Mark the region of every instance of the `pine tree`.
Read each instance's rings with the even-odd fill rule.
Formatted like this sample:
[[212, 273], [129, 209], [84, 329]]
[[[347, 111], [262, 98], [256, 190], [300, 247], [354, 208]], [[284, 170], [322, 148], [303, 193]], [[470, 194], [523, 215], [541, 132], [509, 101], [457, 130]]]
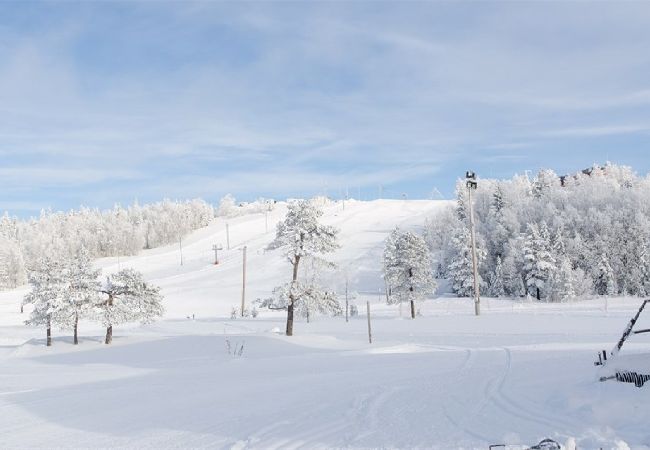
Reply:
[[[460, 297], [470, 297], [474, 295], [474, 287], [472, 253], [469, 230], [464, 226], [456, 229], [452, 239], [452, 246], [455, 250], [448, 269], [449, 278], [451, 278], [453, 291]], [[485, 251], [479, 246], [477, 241], [477, 261], [479, 268], [486, 256]], [[483, 284], [482, 278], [479, 273], [479, 286]]]
[[548, 295], [550, 281], [556, 268], [556, 262], [551, 249], [551, 243], [547, 225], [543, 222], [539, 228], [533, 224], [529, 224], [524, 251], [525, 264], [524, 268], [526, 283], [529, 292], [532, 292], [538, 300]]
[[573, 268], [568, 257], [564, 256], [561, 260], [558, 270], [554, 272], [552, 282], [552, 296], [554, 300], [563, 302], [565, 301], [569, 301], [575, 297], [575, 278]]
[[321, 224], [319, 220], [323, 213], [322, 209], [312, 201], [301, 200], [288, 204], [288, 211], [284, 220], [277, 225], [276, 237], [269, 247], [271, 249], [283, 249], [285, 256], [292, 267], [292, 274], [291, 285], [286, 291], [288, 296], [286, 333], [287, 337], [293, 335], [293, 326], [294, 310], [301, 297], [308, 292], [317, 296], [318, 287], [301, 285], [298, 280], [299, 270], [301, 260], [306, 257], [316, 258], [325, 262], [321, 255], [329, 253], [339, 248], [337, 240], [338, 230], [334, 227]]
[[617, 292], [616, 282], [612, 268], [606, 255], [602, 253], [596, 271], [594, 282], [595, 291], [599, 295], [615, 295]]
[[395, 227], [389, 234], [384, 243], [383, 260], [383, 275], [387, 293], [387, 303], [397, 303], [391, 300], [392, 294], [392, 289], [391, 282], [388, 278], [386, 272], [386, 267], [396, 264], [395, 260], [397, 252], [396, 248], [396, 244], [401, 233], [399, 227]]
[[650, 259], [648, 253], [648, 246], [644, 243], [641, 248], [639, 258], [638, 264], [639, 270], [639, 276], [640, 280], [639, 283], [638, 296], [647, 296], [650, 292]]
[[410, 302], [411, 312], [411, 317], [415, 319], [415, 301], [420, 301], [428, 294], [434, 293], [437, 287], [431, 268], [431, 259], [427, 245], [423, 238], [411, 232], [400, 232], [396, 228], [387, 240], [384, 255], [384, 270], [385, 278], [391, 289], [391, 295], [388, 299], [394, 303]]
[[503, 268], [502, 260], [500, 256], [498, 256], [496, 262], [495, 268], [493, 273], [490, 279], [490, 291], [492, 296], [499, 297], [503, 297], [505, 294], [505, 286]]
[[25, 323], [29, 325], [46, 327], [46, 346], [52, 346], [51, 328], [55, 325], [61, 324], [67, 295], [67, 279], [65, 271], [65, 265], [60, 259], [49, 256], [43, 256], [29, 274], [30, 292], [24, 297], [23, 304], [32, 304], [33, 308], [30, 317]]
[[144, 281], [142, 274], [132, 269], [124, 269], [111, 276], [107, 277], [105, 284], [100, 288], [100, 292], [108, 297], [97, 305], [96, 314], [107, 328], [105, 343], [110, 345], [113, 335], [113, 326], [124, 323], [138, 321], [143, 324], [151, 323], [163, 315], [162, 297], [159, 288], [151, 285]]
[[458, 220], [462, 222], [466, 221], [468, 216], [467, 206], [468, 202], [467, 193], [467, 189], [464, 180], [458, 179], [456, 183], [456, 212]]
[[497, 184], [496, 188], [493, 194], [492, 205], [492, 210], [494, 211], [495, 215], [500, 216], [502, 212], [505, 207], [505, 201], [503, 192], [500, 185]]

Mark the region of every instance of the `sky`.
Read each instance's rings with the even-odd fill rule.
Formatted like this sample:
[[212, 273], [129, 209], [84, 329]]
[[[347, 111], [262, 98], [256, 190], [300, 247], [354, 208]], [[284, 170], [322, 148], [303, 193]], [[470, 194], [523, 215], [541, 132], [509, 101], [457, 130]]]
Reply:
[[650, 2], [388, 2], [384, 1], [280, 2], [1, 2], [0, 14], [0, 209], [24, 217], [46, 208], [65, 210], [84, 206], [106, 208], [119, 204], [200, 197], [215, 203], [228, 192], [238, 199], [306, 197], [315, 195], [401, 198], [453, 197], [455, 180], [471, 168], [481, 177], [509, 178], [515, 174], [547, 168], [566, 174], [605, 161], [628, 165], [644, 176], [650, 169]]

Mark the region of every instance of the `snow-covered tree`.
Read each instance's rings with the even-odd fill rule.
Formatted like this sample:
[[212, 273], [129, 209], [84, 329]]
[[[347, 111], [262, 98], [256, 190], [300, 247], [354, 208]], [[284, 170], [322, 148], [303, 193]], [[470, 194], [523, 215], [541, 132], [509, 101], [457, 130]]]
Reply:
[[[447, 271], [452, 283], [452, 290], [460, 297], [470, 297], [474, 295], [474, 282], [472, 252], [470, 241], [470, 233], [467, 227], [461, 227], [456, 229], [454, 234], [451, 239], [451, 244], [454, 249], [454, 253]], [[477, 261], [479, 268], [486, 256], [485, 251], [479, 246], [477, 241]], [[479, 290], [484, 282], [479, 272], [478, 278]]]
[[235, 199], [231, 194], [226, 194], [220, 201], [219, 206], [217, 210], [217, 215], [221, 217], [233, 217], [238, 215], [237, 206]]
[[491, 276], [489, 284], [490, 286], [490, 294], [495, 297], [503, 297], [505, 294], [505, 284], [504, 279], [503, 266], [501, 257], [497, 257], [497, 260], [494, 271]]
[[299, 281], [294, 282], [289, 282], [275, 288], [270, 298], [260, 301], [259, 306], [271, 309], [278, 309], [287, 310], [292, 298], [294, 298], [294, 313], [304, 318], [309, 322], [312, 317], [317, 314], [336, 316], [342, 314], [342, 309], [337, 296], [334, 292], [323, 290], [320, 286], [311, 284], [304, 284]]
[[322, 256], [335, 250], [339, 247], [337, 240], [338, 230], [331, 226], [321, 224], [319, 220], [323, 214], [323, 210], [313, 202], [301, 200], [289, 204], [287, 214], [284, 220], [277, 225], [276, 237], [269, 247], [273, 249], [283, 249], [285, 256], [292, 267], [292, 275], [291, 284], [287, 291], [288, 300], [287, 305], [287, 314], [286, 335], [290, 337], [293, 333], [293, 325], [294, 309], [302, 296], [311, 291], [313, 296], [320, 289], [316, 286], [306, 286], [298, 281], [300, 264], [301, 260], [307, 257], [323, 260]]
[[524, 268], [526, 283], [529, 293], [535, 295], [538, 300], [549, 295], [549, 284], [556, 268], [556, 261], [553, 255], [551, 242], [547, 225], [543, 222], [540, 227], [533, 224], [529, 225], [524, 252], [525, 264]]
[[109, 345], [112, 341], [113, 325], [137, 321], [143, 324], [151, 323], [163, 315], [164, 310], [159, 287], [151, 285], [144, 280], [142, 274], [132, 269], [124, 269], [107, 278], [100, 291], [107, 297], [96, 305], [96, 314], [107, 329], [105, 343]]
[[421, 301], [426, 295], [435, 293], [437, 285], [434, 279], [431, 268], [431, 259], [427, 245], [423, 238], [411, 232], [395, 229], [387, 239], [384, 252], [384, 276], [390, 288], [389, 302], [396, 303], [409, 302], [411, 307], [411, 317], [415, 319], [415, 301]]
[[594, 281], [595, 292], [599, 295], [615, 295], [617, 292], [616, 280], [615, 280], [613, 271], [606, 255], [603, 253], [600, 257], [596, 270]]
[[95, 270], [92, 265], [92, 261], [87, 250], [82, 247], [78, 252], [75, 258], [69, 262], [66, 268], [66, 288], [67, 290], [64, 305], [60, 313], [62, 322], [66, 328], [73, 328], [73, 341], [76, 346], [78, 343], [78, 324], [80, 319], [88, 317], [99, 300], [99, 295], [100, 283], [98, 279], [101, 270]]
[[563, 302], [572, 300], [576, 296], [575, 289], [576, 282], [573, 269], [567, 256], [562, 257], [558, 268], [553, 272], [551, 281], [549, 279], [550, 287], [550, 296], [553, 300]]
[[65, 322], [65, 314], [66, 298], [68, 294], [67, 287], [67, 280], [64, 262], [60, 259], [48, 255], [41, 258], [32, 269], [29, 276], [29, 282], [31, 289], [23, 300], [23, 304], [31, 304], [33, 308], [29, 318], [25, 323], [34, 326], [46, 326], [46, 346], [52, 346], [51, 328], [56, 325], [60, 325]]
[[12, 289], [24, 284], [27, 280], [24, 262], [20, 248], [16, 242], [0, 237], [0, 289], [5, 288]]

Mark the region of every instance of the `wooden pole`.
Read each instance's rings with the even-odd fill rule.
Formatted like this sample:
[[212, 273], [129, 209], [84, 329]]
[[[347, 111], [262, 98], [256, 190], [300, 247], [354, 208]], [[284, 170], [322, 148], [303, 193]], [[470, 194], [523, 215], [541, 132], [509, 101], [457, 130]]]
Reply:
[[372, 338], [371, 325], [370, 308], [370, 304], [368, 300], [367, 303], [367, 313], [368, 331], [368, 335], [369, 343], [372, 344]]
[[215, 253], [215, 260], [214, 264], [217, 265], [219, 263], [218, 256], [218, 247], [216, 244], [212, 247]]
[[349, 322], [349, 309], [348, 290], [348, 280], [346, 276], [345, 295], [345, 316], [346, 322]]
[[243, 248], [243, 267], [242, 288], [241, 313], [241, 316], [244, 317], [245, 301], [246, 279], [246, 254], [247, 248], [245, 245]]

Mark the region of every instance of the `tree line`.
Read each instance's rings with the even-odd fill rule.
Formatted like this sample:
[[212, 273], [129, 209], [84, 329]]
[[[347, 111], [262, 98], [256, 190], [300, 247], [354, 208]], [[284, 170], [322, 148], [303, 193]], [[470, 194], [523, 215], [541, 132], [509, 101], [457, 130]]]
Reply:
[[66, 212], [42, 211], [39, 217], [26, 220], [20, 220], [5, 213], [0, 219], [0, 289], [10, 289], [24, 284], [27, 280], [29, 269], [37, 265], [41, 256], [49, 253], [71, 258], [80, 246], [84, 247], [91, 258], [136, 254], [143, 249], [148, 249], [176, 242], [183, 236], [192, 231], [208, 225], [214, 216], [214, 210], [211, 205], [200, 199], [179, 202], [168, 200], [141, 206], [137, 203], [125, 209], [118, 205], [109, 210], [83, 208]]
[[[508, 180], [480, 179], [474, 199], [480, 282], [480, 289], [488, 295], [517, 297], [529, 295], [540, 300], [551, 301], [566, 301], [579, 296], [598, 295], [628, 295], [645, 296], [650, 294], [650, 178], [637, 176], [630, 167], [608, 164], [604, 166], [596, 166], [572, 176], [559, 176], [551, 170], [543, 170], [531, 179], [527, 176], [516, 176]], [[455, 293], [460, 296], [473, 296], [471, 252], [469, 241], [467, 191], [463, 180], [458, 180], [456, 203], [426, 222], [425, 237], [432, 253], [436, 275], [441, 278], [448, 278]]]

